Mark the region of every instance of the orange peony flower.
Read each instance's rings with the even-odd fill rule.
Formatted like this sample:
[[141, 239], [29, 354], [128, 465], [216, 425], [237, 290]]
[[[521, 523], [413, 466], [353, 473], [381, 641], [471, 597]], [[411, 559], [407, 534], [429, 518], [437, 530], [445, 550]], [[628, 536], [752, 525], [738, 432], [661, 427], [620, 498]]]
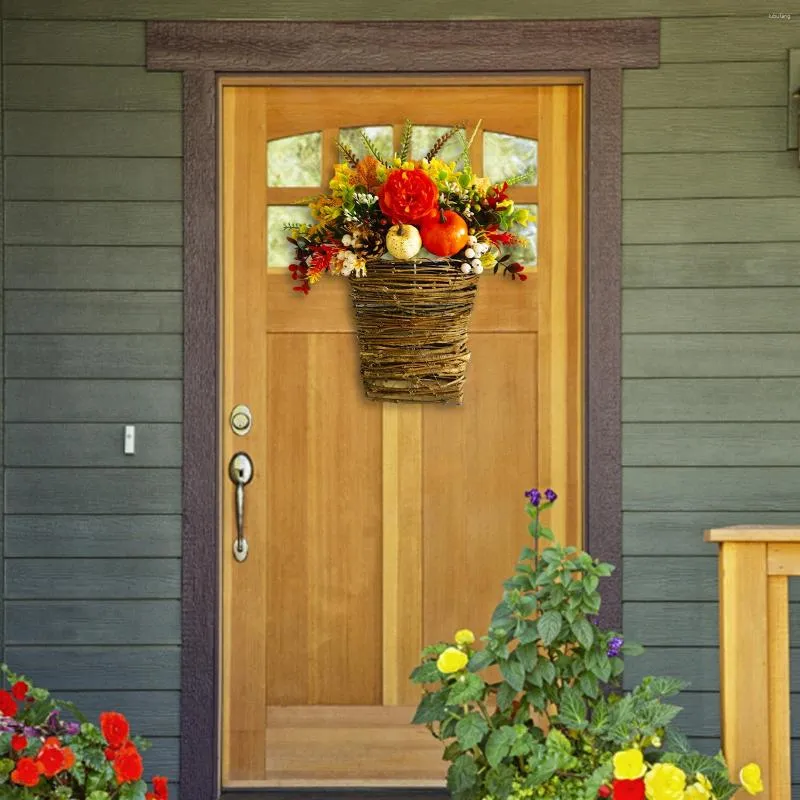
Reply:
[[438, 206], [438, 188], [430, 177], [421, 168], [413, 169], [394, 169], [390, 171], [380, 191], [379, 198], [381, 210], [393, 223], [406, 224], [414, 223], [426, 216]]

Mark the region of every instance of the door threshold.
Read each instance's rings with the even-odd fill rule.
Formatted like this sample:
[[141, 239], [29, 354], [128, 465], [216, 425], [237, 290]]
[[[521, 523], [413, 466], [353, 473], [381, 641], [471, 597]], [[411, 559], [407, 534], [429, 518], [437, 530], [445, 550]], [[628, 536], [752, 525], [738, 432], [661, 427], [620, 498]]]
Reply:
[[229, 789], [223, 791], [220, 800], [315, 800], [320, 797], [326, 800], [400, 800], [447, 800], [449, 794], [445, 789], [397, 788], [332, 788], [316, 787], [294, 789], [286, 788], [264, 789]]

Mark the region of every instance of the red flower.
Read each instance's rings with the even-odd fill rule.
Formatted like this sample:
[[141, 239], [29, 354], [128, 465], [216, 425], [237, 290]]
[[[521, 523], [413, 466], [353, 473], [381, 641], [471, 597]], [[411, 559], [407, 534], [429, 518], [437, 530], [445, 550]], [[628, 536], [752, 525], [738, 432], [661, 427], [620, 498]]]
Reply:
[[18, 709], [17, 703], [12, 695], [8, 691], [3, 689], [4, 690], [0, 690], [0, 715], [11, 717], [16, 716]]
[[487, 203], [493, 210], [501, 202], [508, 199], [508, 195], [507, 193], [508, 185], [506, 181], [501, 185], [492, 186], [489, 190], [486, 197]]
[[608, 798], [612, 795], [612, 790], [610, 786], [603, 784], [598, 790], [597, 796], [601, 798]]
[[118, 712], [104, 712], [100, 714], [100, 724], [103, 735], [111, 748], [118, 749], [128, 740], [130, 730], [129, 725], [124, 715]]
[[383, 213], [395, 223], [413, 223], [423, 218], [437, 207], [439, 193], [435, 183], [423, 170], [416, 168], [411, 170], [403, 169], [394, 169], [390, 171], [379, 193], [380, 206]]
[[153, 787], [156, 800], [168, 800], [169, 796], [168, 787], [167, 788], [168, 778], [161, 776], [154, 776], [152, 779]]
[[143, 765], [141, 757], [136, 748], [132, 743], [128, 742], [122, 748], [118, 750], [112, 763], [118, 783], [135, 782], [142, 778], [143, 771]]
[[39, 782], [40, 772], [40, 767], [33, 759], [26, 757], [20, 759], [11, 775], [11, 781], [16, 784], [30, 787], [34, 787]]
[[24, 700], [29, 689], [28, 684], [23, 681], [18, 681], [12, 686], [11, 691], [12, 696], [17, 700], [20, 701]]
[[69, 748], [63, 748], [58, 739], [53, 736], [47, 739], [37, 755], [36, 760], [45, 776], [49, 778], [53, 777], [59, 773], [68, 769], [74, 764], [75, 760], [74, 755]]
[[643, 777], [631, 780], [614, 779], [612, 783], [613, 787], [613, 800], [645, 800], [645, 785]]
[[104, 749], [105, 756], [108, 761], [113, 761], [115, 757], [117, 751], [113, 748], [109, 747]]
[[23, 750], [27, 747], [28, 740], [24, 735], [20, 734], [14, 734], [11, 739], [11, 747], [14, 752], [19, 752]]

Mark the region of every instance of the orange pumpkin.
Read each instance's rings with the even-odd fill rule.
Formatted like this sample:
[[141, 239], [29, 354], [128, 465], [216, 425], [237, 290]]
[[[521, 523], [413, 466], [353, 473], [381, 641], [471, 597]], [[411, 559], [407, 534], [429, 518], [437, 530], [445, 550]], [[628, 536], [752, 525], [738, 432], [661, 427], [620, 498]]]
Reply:
[[425, 217], [420, 226], [420, 232], [423, 246], [432, 254], [441, 257], [450, 257], [466, 246], [469, 236], [467, 222], [458, 214], [449, 210], [442, 211], [436, 210]]

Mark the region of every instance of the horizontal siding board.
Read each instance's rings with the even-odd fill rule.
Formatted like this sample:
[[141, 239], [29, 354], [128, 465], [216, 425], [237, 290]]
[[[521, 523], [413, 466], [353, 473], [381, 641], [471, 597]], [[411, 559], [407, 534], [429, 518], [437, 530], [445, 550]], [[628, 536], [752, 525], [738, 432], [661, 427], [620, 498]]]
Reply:
[[108, 558], [78, 559], [54, 558], [5, 558], [5, 599], [42, 599], [49, 600], [82, 599], [122, 600], [127, 599], [171, 599], [180, 597], [180, 563], [179, 559], [139, 558], [112, 559]]
[[718, 583], [717, 578], [718, 560], [715, 554], [704, 557], [628, 557], [623, 559], [623, 595], [628, 602], [649, 602], [658, 603], [668, 598], [677, 598], [686, 602], [715, 602], [718, 597]]
[[665, 107], [670, 108], [704, 108], [734, 106], [777, 106], [786, 99], [788, 88], [786, 62], [725, 62], [721, 63], [686, 64], [666, 64], [655, 70], [626, 70], [623, 88], [623, 108]]
[[757, 201], [738, 199], [654, 200], [629, 200], [623, 202], [623, 242], [633, 244], [680, 243], [701, 242], [800, 241], [800, 198], [764, 198]]
[[3, 60], [7, 64], [134, 65], [143, 66], [145, 62], [145, 31], [143, 22], [31, 21], [14, 20], [3, 23], [4, 41]]
[[622, 536], [624, 556], [718, 556], [718, 545], [704, 541], [703, 534], [705, 530], [736, 525], [800, 525], [800, 512], [775, 512], [742, 510], [733, 512], [698, 511], [694, 512], [678, 511], [657, 512], [643, 511], [626, 511], [623, 515]]
[[[775, 8], [760, 0], [707, 0], [699, 5], [691, 0], [663, 0], [649, 10], [643, 10], [641, 0], [615, 0], [599, 5], [593, 0], [571, 0], [568, 6], [557, 0], [544, 0], [534, 5], [522, 0], [514, 0], [503, 5], [503, 14], [490, 12], [489, 16], [513, 19], [545, 19], [659, 16], [670, 17], [690, 16], [694, 17], [766, 14]], [[160, 0], [139, 0], [134, 5], [127, 0], [5, 0], [3, 12], [5, 18], [106, 19], [205, 19], [218, 17], [221, 9], [217, 0], [172, 0], [167, 6]], [[309, 0], [283, 0], [266, 5], [258, 0], [227, 0], [223, 15], [229, 19], [302, 19], [357, 20], [368, 16], [372, 19], [441, 19], [443, 9], [420, 0], [414, 0], [402, 6], [386, 3], [365, 5], [359, 0], [340, 2], [334, 9]], [[468, 0], [459, 4], [453, 13], [454, 18], [487, 18], [487, 7], [478, 0]], [[800, 5], [794, 0], [780, 6], [785, 13], [800, 13]]]
[[138, 424], [135, 431], [135, 454], [125, 455], [124, 450], [124, 425], [108, 423], [79, 424], [71, 423], [7, 423], [5, 429], [6, 466], [105, 467], [181, 467], [181, 426], [177, 424]]
[[626, 109], [623, 118], [623, 153], [629, 153], [686, 153], [736, 151], [786, 151], [787, 108], [785, 103], [772, 107], [728, 108]]
[[103, 691], [73, 692], [60, 692], [57, 698], [73, 702], [88, 719], [97, 723], [100, 713], [111, 710], [118, 711], [124, 714], [130, 723], [132, 735], [139, 735], [147, 737], [171, 737], [178, 736], [180, 731], [179, 692], [161, 691]]
[[800, 288], [749, 288], [628, 289], [623, 291], [623, 333], [719, 332], [797, 332], [800, 328], [800, 318], [797, 313], [800, 306]]
[[28, 515], [5, 515], [5, 556], [12, 558], [35, 558], [45, 555], [51, 558], [129, 558], [133, 557], [168, 558], [181, 556], [181, 515], [108, 515], [92, 516], [72, 515], [68, 516], [32, 514]]
[[800, 378], [762, 378], [702, 379], [626, 379], [622, 385], [622, 415], [625, 422], [713, 422], [800, 421]]
[[71, 691], [145, 690], [150, 691], [176, 690], [180, 689], [180, 650], [177, 646], [157, 647], [150, 646], [128, 647], [84, 647], [14, 646], [6, 649], [6, 660], [17, 673], [24, 674], [54, 692]]
[[11, 156], [5, 160], [6, 200], [87, 201], [182, 201], [182, 166], [180, 158], [157, 158], [31, 157]]
[[788, 19], [773, 19], [765, 13], [756, 17], [748, 18], [737, 17], [701, 19], [670, 19], [662, 21], [660, 60], [661, 64], [716, 61], [783, 61], [786, 57], [786, 50], [797, 46], [798, 40], [795, 21]]
[[182, 418], [182, 388], [180, 380], [6, 380], [6, 422], [87, 422], [152, 423], [180, 422]]
[[678, 288], [699, 287], [712, 288], [762, 286], [800, 286], [800, 242], [783, 242], [688, 244], [626, 245], [622, 250], [622, 271], [623, 285], [628, 288]]
[[182, 316], [183, 295], [179, 292], [40, 291], [7, 290], [5, 296], [5, 331], [9, 334], [87, 333], [183, 333]]
[[[179, 755], [180, 739], [176, 737], [148, 737], [151, 743], [151, 748], [142, 754], [142, 758], [144, 766], [144, 773], [146, 777], [158, 775], [165, 776], [169, 779], [170, 785], [177, 781], [179, 772]], [[170, 787], [170, 796], [172, 800], [173, 794]]]
[[6, 472], [6, 514], [175, 514], [181, 511], [181, 491], [180, 470], [163, 468], [91, 469], [9, 468]]
[[794, 334], [628, 334], [623, 336], [623, 376], [628, 377], [777, 377], [800, 376], [800, 335]]
[[800, 423], [750, 423], [746, 425], [734, 423], [627, 423], [623, 425], [623, 464], [629, 466], [800, 466]]
[[657, 603], [624, 602], [623, 607], [625, 637], [649, 647], [674, 646], [689, 642], [695, 647], [719, 647], [718, 603], [691, 603], [678, 600], [673, 602], [670, 594], [670, 601]]
[[93, 245], [182, 245], [182, 203], [174, 202], [16, 202], [6, 202], [6, 242], [10, 244]]
[[180, 157], [182, 153], [182, 114], [177, 112], [8, 112], [4, 113], [4, 151], [6, 155], [33, 156]]
[[98, 601], [70, 601], [12, 600], [5, 603], [6, 637], [7, 646], [30, 644], [52, 646], [61, 644], [70, 645], [180, 645], [180, 602], [176, 600]]
[[45, 290], [138, 290], [177, 291], [182, 289], [182, 249], [177, 246], [167, 247], [75, 246], [6, 246], [5, 251], [5, 286], [7, 290], [22, 289]]
[[623, 509], [643, 511], [711, 511], [715, 510], [724, 511], [800, 511], [800, 467], [757, 467], [751, 468], [711, 467], [624, 467], [623, 472]]
[[178, 335], [143, 334], [139, 335], [7, 335], [6, 340], [6, 376], [13, 378], [27, 377], [104, 378], [180, 378], [182, 366], [182, 337]]
[[797, 156], [793, 151], [768, 153], [726, 153], [626, 154], [623, 159], [623, 198], [630, 199], [712, 198], [800, 196], [800, 184], [794, 171], [797, 166]]
[[176, 111], [182, 108], [181, 75], [177, 73], [149, 72], [142, 67], [50, 66], [11, 65], [4, 68], [4, 106], [9, 110], [57, 111], [62, 110], [98, 111], [107, 110], [134, 111]]

